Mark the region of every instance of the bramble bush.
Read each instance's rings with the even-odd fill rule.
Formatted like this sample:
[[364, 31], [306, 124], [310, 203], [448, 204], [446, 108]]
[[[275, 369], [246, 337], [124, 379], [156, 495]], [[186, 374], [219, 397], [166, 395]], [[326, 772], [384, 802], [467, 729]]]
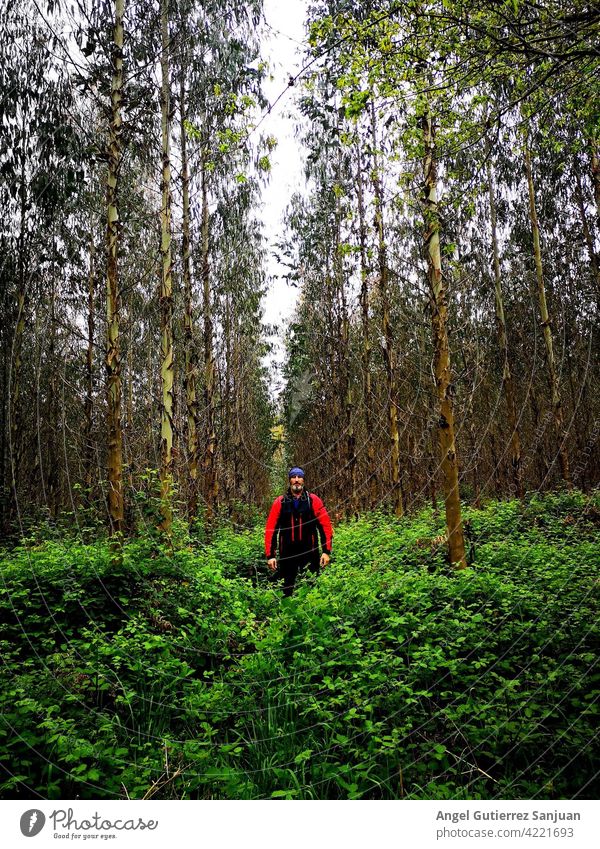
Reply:
[[428, 510], [400, 520], [378, 512], [336, 527], [333, 562], [316, 581], [309, 573], [301, 577], [294, 596], [286, 600], [265, 572], [261, 525], [240, 532], [222, 527], [209, 544], [181, 530], [173, 549], [163, 546], [152, 531], [124, 544], [122, 565], [116, 567], [106, 540], [32, 537], [0, 553], [0, 643], [2, 649], [0, 747], [0, 792], [3, 798], [274, 798], [596, 798], [599, 790], [598, 569], [600, 558], [600, 498], [579, 493], [557, 493], [516, 502], [490, 502], [481, 510], [465, 508], [473, 567], [453, 574], [439, 541], [444, 519]]

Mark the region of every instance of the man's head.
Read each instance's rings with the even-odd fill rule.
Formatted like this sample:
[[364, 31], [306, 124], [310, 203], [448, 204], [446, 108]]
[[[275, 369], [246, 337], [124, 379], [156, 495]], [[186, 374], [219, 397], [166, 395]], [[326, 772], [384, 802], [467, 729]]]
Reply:
[[301, 495], [304, 485], [304, 481], [305, 475], [303, 470], [298, 467], [294, 467], [289, 470], [288, 476], [290, 487], [292, 494], [297, 495]]

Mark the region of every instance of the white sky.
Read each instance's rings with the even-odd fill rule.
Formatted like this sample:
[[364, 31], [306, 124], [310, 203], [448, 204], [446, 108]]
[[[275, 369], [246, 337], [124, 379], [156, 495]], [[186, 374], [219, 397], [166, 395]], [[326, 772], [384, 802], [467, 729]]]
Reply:
[[[271, 29], [267, 29], [261, 57], [268, 62], [273, 79], [265, 81], [264, 90], [271, 105], [284, 90], [286, 92], [261, 125], [261, 133], [276, 136], [278, 143], [271, 156], [272, 168], [270, 183], [263, 191], [264, 210], [262, 215], [271, 255], [268, 265], [268, 273], [274, 278], [264, 303], [266, 323], [277, 325], [280, 331], [292, 312], [297, 299], [297, 289], [288, 285], [281, 275], [287, 270], [278, 264], [272, 254], [273, 245], [283, 233], [282, 216], [293, 192], [302, 188], [304, 182], [301, 146], [294, 137], [294, 129], [298, 119], [294, 103], [295, 88], [288, 87], [288, 78], [296, 74], [303, 64], [304, 23], [307, 3], [302, 0], [264, 0], [264, 12], [266, 21]], [[279, 338], [276, 353], [270, 358], [271, 362], [280, 363], [284, 355]], [[278, 389], [275, 383], [272, 390]]]

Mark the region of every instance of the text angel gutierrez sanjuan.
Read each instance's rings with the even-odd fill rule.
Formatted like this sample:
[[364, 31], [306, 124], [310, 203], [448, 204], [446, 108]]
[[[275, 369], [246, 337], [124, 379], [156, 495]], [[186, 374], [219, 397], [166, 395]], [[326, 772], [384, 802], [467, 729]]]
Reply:
[[435, 819], [455, 823], [472, 820], [477, 821], [529, 821], [542, 822], [577, 821], [581, 820], [580, 812], [560, 811], [541, 811], [537, 810], [513, 812], [494, 810], [476, 810], [472, 812], [468, 810], [457, 812], [439, 810]]

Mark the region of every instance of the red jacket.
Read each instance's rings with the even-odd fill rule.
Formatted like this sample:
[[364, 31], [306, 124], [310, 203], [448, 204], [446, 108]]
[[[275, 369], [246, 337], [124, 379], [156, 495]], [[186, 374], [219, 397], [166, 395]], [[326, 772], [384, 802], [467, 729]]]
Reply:
[[278, 543], [280, 558], [284, 551], [287, 555], [312, 551], [317, 547], [319, 537], [323, 553], [330, 554], [332, 542], [332, 525], [322, 500], [316, 494], [303, 490], [296, 507], [289, 488], [286, 494], [275, 499], [268, 515], [265, 531], [265, 552], [267, 559], [275, 557]]

